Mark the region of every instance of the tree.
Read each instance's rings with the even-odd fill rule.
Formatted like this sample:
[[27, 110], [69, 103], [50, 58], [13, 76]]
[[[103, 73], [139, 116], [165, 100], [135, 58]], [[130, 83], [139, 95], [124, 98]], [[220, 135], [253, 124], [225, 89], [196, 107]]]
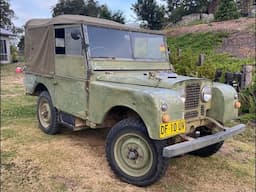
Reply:
[[52, 15], [53, 17], [64, 14], [74, 14], [83, 15], [85, 12], [85, 2], [82, 0], [59, 0], [59, 4], [58, 2], [56, 5], [52, 10], [53, 14]]
[[220, 3], [220, 4], [217, 11], [215, 15], [215, 19], [218, 21], [228, 20], [235, 19], [239, 18], [239, 15], [237, 7], [235, 2], [233, 1], [235, 0], [221, 0]]
[[164, 6], [161, 6], [156, 3], [156, 0], [136, 0], [138, 1], [134, 4], [132, 4], [132, 9], [135, 13], [137, 16], [138, 20], [144, 22], [144, 26], [150, 29], [152, 29], [157, 30], [162, 29], [163, 26], [165, 21], [165, 10]]
[[217, 10], [220, 0], [212, 0], [209, 4], [208, 9], [208, 13], [210, 13], [215, 14]]
[[188, 15], [194, 13], [206, 13], [208, 12], [208, 8], [212, 0], [192, 0], [194, 1], [188, 0], [166, 0], [167, 2], [167, 11], [169, 15], [170, 20], [175, 23], [180, 20], [183, 16]]
[[12, 19], [13, 19], [15, 15], [13, 10], [10, 7], [9, 1], [7, 0], [0, 0], [0, 16], [1, 14], [0, 21], [0, 26], [1, 28], [12, 29], [13, 27]]
[[123, 15], [123, 12], [119, 11], [113, 12], [106, 6], [108, 5], [101, 5], [97, 2], [99, 1], [91, 0], [85, 0], [87, 1], [81, 0], [59, 0], [59, 1], [52, 10], [52, 15], [53, 17], [64, 14], [69, 14], [82, 15], [94, 17], [103, 18], [116, 21], [116, 22], [123, 23], [125, 19]]
[[250, 11], [250, 9], [253, 5], [253, 0], [241, 0], [237, 2], [239, 7], [241, 10], [241, 15], [244, 16], [248, 16]]
[[24, 35], [22, 35], [19, 42], [17, 46], [18, 46], [19, 50], [19, 51], [24, 52]]
[[123, 14], [124, 13], [119, 10], [115, 12], [113, 12], [106, 6], [108, 5], [102, 5], [99, 10], [99, 17], [102, 18], [112, 20], [123, 24], [125, 23], [125, 19], [123, 15]]

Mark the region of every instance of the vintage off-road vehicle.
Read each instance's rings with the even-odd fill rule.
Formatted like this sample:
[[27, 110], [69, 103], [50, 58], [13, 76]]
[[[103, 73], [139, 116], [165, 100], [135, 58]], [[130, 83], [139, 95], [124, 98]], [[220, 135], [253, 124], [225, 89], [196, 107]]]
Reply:
[[220, 149], [225, 139], [241, 132], [245, 129], [245, 125], [239, 124], [233, 127], [225, 127], [224, 123], [237, 117], [239, 105], [237, 93], [233, 87], [201, 78], [189, 77], [177, 75], [173, 70], [169, 60], [165, 35], [161, 32], [133, 28], [111, 21], [83, 16], [63, 15], [48, 19], [32, 19], [26, 23], [25, 44], [25, 55], [26, 61], [24, 82], [27, 94], [38, 96], [37, 109], [37, 116], [41, 130], [48, 134], [56, 134], [59, 130], [61, 124], [77, 130], [88, 128], [111, 128], [106, 139], [106, 158], [114, 173], [123, 181], [140, 186], [146, 186], [158, 180], [164, 173], [168, 164], [168, 158], [188, 153], [204, 157], [212, 155]]

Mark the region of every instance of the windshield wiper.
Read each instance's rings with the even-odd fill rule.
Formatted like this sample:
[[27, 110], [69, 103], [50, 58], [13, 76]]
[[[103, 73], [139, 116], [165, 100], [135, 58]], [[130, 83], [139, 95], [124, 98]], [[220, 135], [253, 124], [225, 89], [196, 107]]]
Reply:
[[113, 56], [98, 56], [96, 57], [92, 57], [95, 58], [103, 58], [115, 60], [117, 58]]

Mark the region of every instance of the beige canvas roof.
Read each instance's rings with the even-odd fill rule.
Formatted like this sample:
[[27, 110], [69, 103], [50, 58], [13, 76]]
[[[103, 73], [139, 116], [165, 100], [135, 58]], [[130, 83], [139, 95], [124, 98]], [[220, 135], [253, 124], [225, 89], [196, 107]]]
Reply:
[[54, 29], [54, 25], [67, 24], [87, 24], [105, 27], [127, 30], [131, 31], [144, 32], [158, 34], [163, 34], [162, 32], [156, 31], [146, 30], [135, 28], [129, 27], [125, 25], [109, 20], [90, 17], [77, 15], [63, 15], [48, 19], [33, 19], [28, 21], [25, 26], [25, 56], [26, 72], [37, 73], [41, 75], [53, 75], [55, 72], [55, 44]]
[[164, 32], [162, 31], [147, 30], [138, 28], [130, 27], [126, 25], [115, 22], [110, 20], [92, 17], [77, 15], [62, 15], [47, 19], [32, 19], [27, 22], [26, 25], [27, 28], [34, 28], [52, 25], [63, 24], [87, 24], [99, 26], [114, 28], [127, 30], [134, 31], [138, 31], [150, 33], [160, 34], [164, 34]]

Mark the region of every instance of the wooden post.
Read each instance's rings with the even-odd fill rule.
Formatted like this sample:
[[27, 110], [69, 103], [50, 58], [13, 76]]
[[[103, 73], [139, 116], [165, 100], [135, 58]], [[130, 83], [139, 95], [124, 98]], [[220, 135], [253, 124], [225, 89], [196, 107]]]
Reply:
[[242, 89], [245, 88], [252, 83], [253, 71], [253, 65], [243, 65], [242, 68], [242, 78], [241, 87]]
[[182, 49], [178, 48], [177, 50], [177, 54], [179, 60], [181, 56]]
[[199, 57], [198, 63], [197, 64], [198, 66], [202, 66], [204, 63], [205, 59], [205, 55], [204, 54], [200, 54]]

